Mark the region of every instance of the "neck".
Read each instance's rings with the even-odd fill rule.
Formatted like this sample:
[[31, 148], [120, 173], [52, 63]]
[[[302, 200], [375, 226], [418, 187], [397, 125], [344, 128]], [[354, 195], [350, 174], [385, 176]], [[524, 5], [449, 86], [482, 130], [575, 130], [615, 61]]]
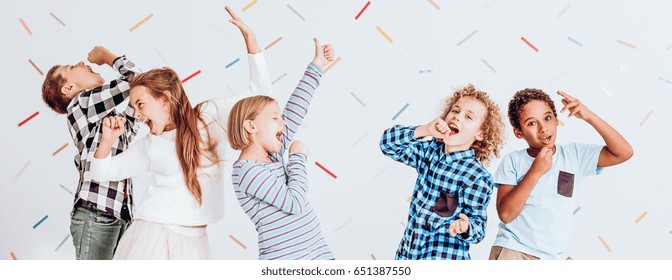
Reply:
[[451, 153], [456, 152], [469, 150], [471, 146], [471, 144], [467, 145], [468, 144], [460, 145], [452, 145], [444, 144], [444, 152], [447, 153]]
[[238, 159], [239, 160], [253, 160], [263, 162], [272, 162], [267, 151], [260, 146], [253, 143], [249, 146], [243, 149]]
[[[541, 149], [542, 148], [529, 147], [527, 150], [528, 155], [534, 158], [536, 158]], [[556, 147], [554, 144], [551, 149], [552, 149], [553, 153], [554, 155], [556, 151]]]

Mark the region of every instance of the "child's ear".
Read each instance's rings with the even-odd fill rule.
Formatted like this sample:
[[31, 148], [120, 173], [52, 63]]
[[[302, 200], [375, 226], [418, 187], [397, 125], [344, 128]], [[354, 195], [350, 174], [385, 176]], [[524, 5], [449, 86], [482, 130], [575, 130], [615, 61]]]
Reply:
[[79, 92], [79, 88], [73, 83], [67, 83], [61, 87], [61, 93], [69, 97], [75, 96], [73, 95], [78, 92]]
[[247, 133], [253, 134], [256, 132], [256, 128], [253, 122], [254, 121], [248, 120], [244, 120], [243, 125], [244, 128]]
[[483, 141], [484, 137], [484, 134], [482, 130], [481, 130], [476, 134], [475, 139], [478, 141]]
[[514, 135], [519, 139], [522, 139], [523, 138], [523, 134], [522, 134], [521, 130], [520, 130], [516, 128], [514, 128], [513, 131], [514, 131]]
[[168, 103], [170, 101], [171, 97], [170, 92], [167, 90], [166, 90], [161, 93], [163, 93], [162, 100], [164, 104]]

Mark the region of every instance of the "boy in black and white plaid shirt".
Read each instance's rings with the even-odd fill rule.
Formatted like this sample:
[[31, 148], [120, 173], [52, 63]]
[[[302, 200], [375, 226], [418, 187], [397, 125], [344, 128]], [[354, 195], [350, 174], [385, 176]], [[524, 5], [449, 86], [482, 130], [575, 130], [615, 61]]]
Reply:
[[92, 180], [88, 174], [91, 157], [98, 146], [101, 138], [102, 119], [112, 115], [122, 115], [127, 119], [124, 132], [115, 143], [112, 150], [113, 155], [119, 154], [126, 149], [137, 131], [131, 106], [121, 113], [116, 112], [117, 107], [129, 97], [130, 89], [127, 81], [140, 71], [135, 70], [135, 65], [123, 56], [118, 57], [105, 48], [97, 46], [88, 54], [88, 60], [98, 65], [106, 64], [118, 71], [121, 76], [107, 83], [99, 74], [92, 71], [90, 67], [82, 62], [72, 65], [56, 65], [49, 70], [42, 87], [42, 97], [46, 104], [57, 113], [67, 114], [68, 127], [78, 152], [73, 159], [79, 172], [79, 180], [71, 214], [72, 220], [70, 227], [77, 259], [112, 259], [118, 241], [126, 229], [131, 218], [132, 200], [132, 183], [130, 178], [120, 181], [99, 182]]

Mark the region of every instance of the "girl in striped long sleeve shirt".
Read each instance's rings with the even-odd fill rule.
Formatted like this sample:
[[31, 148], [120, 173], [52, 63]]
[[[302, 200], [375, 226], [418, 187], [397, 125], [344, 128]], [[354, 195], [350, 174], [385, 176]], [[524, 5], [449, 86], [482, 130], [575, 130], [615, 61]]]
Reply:
[[[243, 99], [236, 103], [232, 108], [227, 125], [229, 142], [234, 149], [243, 151], [233, 166], [232, 177], [233, 186], [242, 209], [256, 226], [260, 259], [333, 259], [334, 256], [322, 236], [319, 222], [313, 209], [307, 198], [307, 177], [306, 170], [307, 148], [303, 143], [296, 141], [290, 145], [304, 117], [321, 78], [323, 66], [333, 60], [334, 54], [330, 45], [320, 45], [318, 40], [314, 39], [316, 48], [313, 62], [309, 64], [303, 77], [290, 97], [281, 116], [277, 101], [267, 96], [256, 96]], [[289, 159], [286, 168], [282, 157], [289, 146]]]

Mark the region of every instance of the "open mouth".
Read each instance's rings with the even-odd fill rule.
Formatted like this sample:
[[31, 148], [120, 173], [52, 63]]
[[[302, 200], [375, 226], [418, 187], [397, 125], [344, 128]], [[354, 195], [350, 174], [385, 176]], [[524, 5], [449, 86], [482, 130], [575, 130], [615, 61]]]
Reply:
[[548, 136], [546, 136], [539, 139], [544, 145], [547, 145], [551, 143], [551, 140], [552, 136], [550, 135]]
[[454, 135], [459, 133], [459, 129], [458, 128], [455, 124], [451, 123], [449, 123], [449, 127], [450, 131], [449, 135]]
[[278, 141], [282, 142], [282, 138], [283, 132], [281, 131], [277, 133], [276, 132], [276, 137]]

